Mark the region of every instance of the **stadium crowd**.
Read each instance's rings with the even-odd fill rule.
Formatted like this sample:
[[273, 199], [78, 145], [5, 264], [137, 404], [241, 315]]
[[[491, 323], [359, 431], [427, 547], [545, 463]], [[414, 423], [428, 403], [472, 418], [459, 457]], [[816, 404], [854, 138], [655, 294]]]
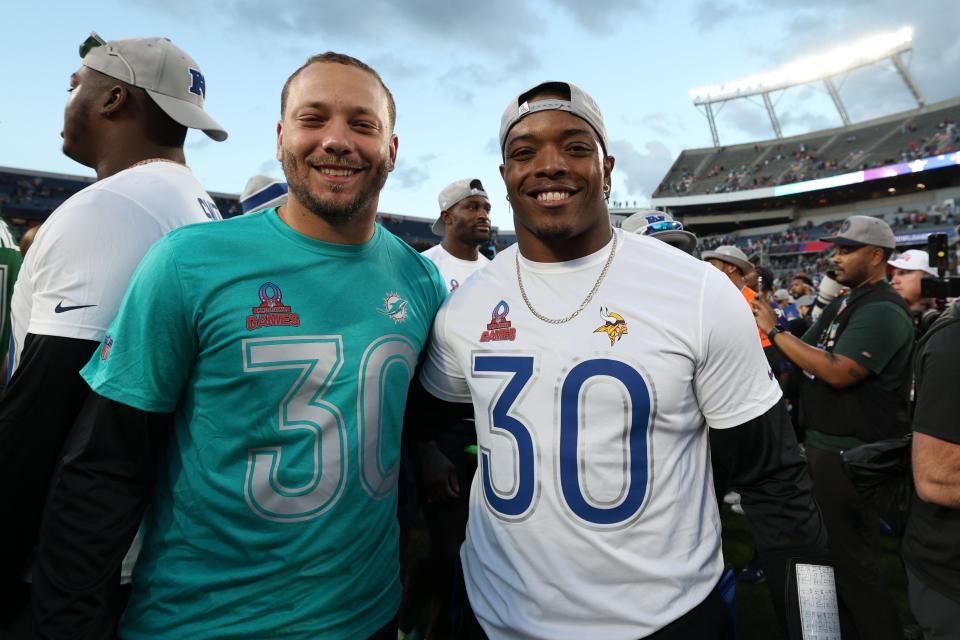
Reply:
[[[491, 202], [480, 178], [456, 178], [439, 193], [433, 232], [439, 243], [420, 253], [390, 229], [421, 243], [402, 217], [377, 219], [378, 197], [398, 157], [395, 99], [374, 69], [347, 54], [314, 55], [287, 78], [280, 96], [277, 154], [286, 182], [254, 176], [228, 220], [186, 165], [184, 138], [191, 127], [222, 143], [228, 134], [204, 108], [205, 80], [196, 61], [165, 37], [106, 41], [93, 33], [82, 45], [64, 117], [63, 152], [96, 172], [98, 180], [61, 203], [40, 228], [28, 253], [0, 228], [8, 275], [3, 324], [11, 339], [0, 409], [0, 499], [11, 516], [0, 529], [0, 638], [517, 638], [727, 639], [735, 637], [733, 573], [724, 567], [719, 503], [731, 502], [749, 522], [756, 553], [742, 579], [766, 580], [781, 636], [881, 640], [907, 634], [878, 566], [882, 529], [902, 537], [915, 637], [956, 639], [960, 624], [960, 394], [960, 320], [942, 256], [917, 249], [898, 253], [894, 229], [880, 218], [863, 215], [759, 238], [697, 237], [666, 213], [642, 210], [614, 229], [607, 209], [614, 167], [604, 117], [590, 94], [567, 82], [541, 82], [510, 97], [500, 121], [501, 173], [516, 223], [517, 243], [503, 248], [491, 234]], [[430, 560], [422, 567], [400, 566], [421, 512], [429, 538]], [[772, 266], [777, 247], [816, 241], [831, 245], [830, 257], [783, 253], [802, 262]], [[15, 200], [50, 197], [36, 183], [17, 181], [6, 191]], [[920, 212], [900, 212], [902, 221], [921, 226]]]
[[678, 161], [678, 166], [666, 176], [657, 190], [658, 196], [726, 193], [795, 183], [901, 163], [946, 154], [960, 149], [960, 129], [956, 126], [957, 108], [950, 105], [942, 115], [931, 113], [905, 119], [902, 123], [864, 124], [860, 129], [811, 137], [801, 142], [785, 142], [736, 148], [720, 147], [702, 158], [703, 170], [699, 169], [701, 156], [697, 156], [697, 167], [691, 164], [692, 158], [685, 163]]

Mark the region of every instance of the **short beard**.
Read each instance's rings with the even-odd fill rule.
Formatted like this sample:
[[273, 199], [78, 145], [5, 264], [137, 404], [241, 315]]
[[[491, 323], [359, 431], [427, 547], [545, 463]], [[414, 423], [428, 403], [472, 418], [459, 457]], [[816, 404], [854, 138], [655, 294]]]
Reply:
[[[332, 226], [340, 226], [350, 222], [367, 211], [379, 195], [386, 182], [390, 166], [390, 160], [387, 156], [374, 168], [373, 179], [357, 196], [353, 201], [341, 206], [333, 206], [323, 202], [310, 191], [308, 174], [309, 168], [284, 150], [282, 156], [282, 166], [288, 185], [288, 189], [305, 208]], [[343, 191], [344, 187], [340, 185], [333, 185], [330, 191], [337, 192]], [[306, 168], [302, 180], [298, 170]]]

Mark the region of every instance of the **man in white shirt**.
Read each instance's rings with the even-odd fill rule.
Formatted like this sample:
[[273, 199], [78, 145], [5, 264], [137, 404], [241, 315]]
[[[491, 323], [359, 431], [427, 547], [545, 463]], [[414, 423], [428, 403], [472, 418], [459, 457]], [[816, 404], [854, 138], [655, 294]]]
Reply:
[[[446, 638], [444, 622], [450, 618], [452, 592], [447, 586], [454, 583], [456, 564], [460, 546], [464, 539], [469, 509], [469, 487], [476, 470], [476, 438], [474, 422], [472, 417], [456, 420], [437, 432], [437, 439], [419, 444], [416, 451], [423, 495], [421, 504], [429, 531], [431, 548], [430, 579], [423, 582], [434, 586], [433, 593], [436, 603], [429, 628], [435, 637]], [[421, 253], [436, 265], [451, 294], [476, 272], [491, 261], [478, 250], [489, 240], [491, 204], [480, 180], [468, 178], [451, 182], [439, 193], [438, 200], [440, 215], [432, 226], [433, 233], [443, 237], [443, 242]]]
[[0, 628], [15, 637], [33, 637], [29, 628], [30, 566], [50, 479], [62, 445], [90, 389], [78, 373], [104, 337], [132, 273], [149, 247], [166, 233], [185, 224], [221, 219], [215, 204], [186, 166], [183, 145], [188, 127], [200, 129], [217, 142], [226, 139], [228, 133], [203, 110], [206, 82], [195, 60], [165, 38], [140, 38], [107, 42], [94, 33], [79, 47], [83, 65], [72, 74], [62, 133], [64, 154], [96, 171], [98, 181], [68, 199], [44, 222], [22, 267], [12, 299], [13, 352], [10, 384], [0, 403], [0, 500], [13, 516], [0, 529], [0, 593], [3, 603]]
[[611, 229], [607, 208], [614, 158], [609, 156], [606, 131], [596, 102], [573, 84], [552, 82], [538, 85], [512, 99], [501, 120], [502, 174], [513, 210], [518, 241], [447, 299], [435, 320], [433, 342], [420, 376], [422, 415], [411, 424], [442, 428], [448, 415], [475, 413], [480, 461], [470, 495], [470, 518], [461, 557], [469, 605], [464, 637], [491, 638], [715, 639], [732, 637], [730, 618], [715, 588], [723, 570], [718, 515], [709, 460], [712, 451], [723, 487], [740, 491], [746, 513], [756, 515], [759, 551], [784, 575], [791, 557], [822, 554], [826, 543], [819, 513], [809, 494], [810, 483], [776, 384], [755, 336], [751, 316], [739, 293], [720, 272], [659, 240]]
[[444, 188], [438, 196], [440, 215], [431, 227], [433, 232], [443, 238], [441, 243], [421, 253], [436, 264], [447, 283], [449, 292], [455, 291], [469, 276], [490, 261], [478, 251], [490, 238], [490, 202], [479, 179], [464, 179], [455, 181]]

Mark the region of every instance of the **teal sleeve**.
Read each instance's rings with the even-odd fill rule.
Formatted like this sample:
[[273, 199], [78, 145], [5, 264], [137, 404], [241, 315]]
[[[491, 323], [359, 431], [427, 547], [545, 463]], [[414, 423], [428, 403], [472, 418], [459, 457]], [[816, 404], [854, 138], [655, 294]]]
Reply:
[[109, 326], [101, 347], [80, 373], [94, 391], [112, 400], [146, 411], [168, 413], [173, 411], [193, 368], [198, 342], [193, 313], [182, 290], [172, 239], [168, 237], [159, 241], [148, 251], [132, 277], [116, 317]]
[[912, 342], [914, 335], [914, 329], [911, 320], [901, 308], [891, 302], [879, 302], [865, 305], [856, 312], [838, 339], [834, 353], [848, 357], [875, 374], [882, 372], [894, 356]]

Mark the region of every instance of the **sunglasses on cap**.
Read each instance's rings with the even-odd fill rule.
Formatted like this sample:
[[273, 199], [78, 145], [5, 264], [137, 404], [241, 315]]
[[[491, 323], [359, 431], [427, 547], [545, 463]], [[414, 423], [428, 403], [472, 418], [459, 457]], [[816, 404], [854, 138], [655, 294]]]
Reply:
[[93, 32], [79, 45], [79, 53], [81, 58], [83, 58], [94, 48], [105, 45], [107, 42], [95, 32]]
[[644, 230], [644, 235], [650, 235], [656, 233], [667, 231], [674, 231], [683, 230], [683, 224], [677, 221], [668, 221], [664, 221], [656, 222], [648, 225]]

